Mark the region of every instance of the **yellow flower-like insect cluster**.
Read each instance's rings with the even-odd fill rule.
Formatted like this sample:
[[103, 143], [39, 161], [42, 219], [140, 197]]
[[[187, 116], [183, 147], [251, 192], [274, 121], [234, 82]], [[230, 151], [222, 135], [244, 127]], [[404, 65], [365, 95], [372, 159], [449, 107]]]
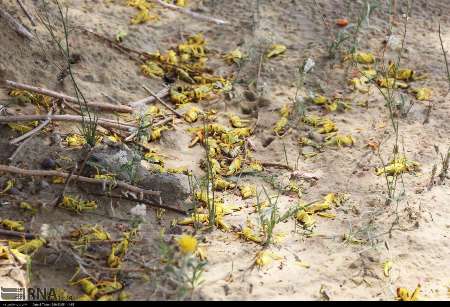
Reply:
[[333, 214], [324, 213], [323, 211], [326, 211], [331, 209], [333, 205], [338, 206], [345, 201], [348, 197], [344, 194], [334, 193], [329, 193], [324, 198], [323, 202], [319, 202], [306, 206], [303, 203], [299, 204], [300, 210], [297, 212], [296, 217], [297, 221], [303, 225], [306, 229], [310, 229], [314, 226], [316, 222], [313, 214], [317, 214], [320, 216], [327, 218], [334, 218]]
[[178, 83], [171, 86], [169, 93], [172, 102], [178, 106], [190, 103], [212, 98], [220, 93], [230, 91], [232, 87], [230, 80], [220, 76], [216, 76], [206, 73], [206, 63], [208, 59], [206, 47], [206, 41], [202, 34], [200, 33], [189, 37], [186, 41], [180, 44], [175, 48], [169, 50], [163, 54], [159, 52], [147, 54], [147, 61], [141, 67], [142, 72], [149, 77], [160, 78], [166, 76], [176, 77], [179, 80], [185, 82], [182, 84]]
[[416, 162], [408, 160], [406, 157], [401, 155], [401, 156], [396, 157], [389, 162], [386, 166], [377, 168], [376, 171], [376, 175], [379, 176], [383, 174], [385, 174], [389, 176], [395, 176], [404, 173], [411, 172], [415, 171], [419, 169], [419, 164]]
[[[410, 82], [419, 81], [426, 79], [426, 75], [419, 75], [412, 69], [396, 67], [398, 66], [394, 63], [390, 63], [386, 72], [378, 72], [370, 66], [375, 63], [376, 60], [373, 54], [364, 52], [357, 52], [353, 55], [353, 59], [357, 64], [361, 64], [366, 68], [360, 69], [360, 77], [355, 77], [350, 80], [349, 83], [353, 89], [363, 93], [369, 93], [369, 88], [370, 82], [374, 81], [379, 87], [389, 89], [397, 88], [402, 89], [406, 89], [410, 87]], [[430, 88], [424, 87], [420, 87], [411, 89], [411, 93], [414, 94], [416, 99], [420, 101], [429, 101], [432, 97], [432, 92]]]

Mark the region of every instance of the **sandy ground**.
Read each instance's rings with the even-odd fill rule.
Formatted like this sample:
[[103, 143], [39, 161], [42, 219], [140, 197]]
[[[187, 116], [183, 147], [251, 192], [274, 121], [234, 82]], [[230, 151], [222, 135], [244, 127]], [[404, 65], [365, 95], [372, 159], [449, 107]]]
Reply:
[[[293, 220], [278, 224], [274, 231], [286, 233], [286, 239], [270, 248], [283, 258], [261, 269], [253, 268], [254, 257], [262, 246], [241, 240], [235, 233], [218, 231], [201, 234], [208, 258], [203, 284], [195, 291], [193, 298], [205, 300], [290, 300], [295, 299], [318, 300], [394, 300], [397, 286], [412, 289], [421, 283], [423, 300], [444, 300], [449, 298], [450, 212], [450, 190], [446, 184], [427, 189], [433, 166], [440, 163], [434, 145], [445, 151], [450, 143], [450, 101], [448, 97], [444, 63], [437, 30], [441, 13], [444, 46], [450, 50], [450, 22], [447, 15], [450, 5], [444, 1], [414, 0], [406, 38], [406, 48], [401, 65], [427, 75], [427, 79], [416, 83], [433, 89], [433, 106], [428, 123], [424, 124], [428, 102], [416, 101], [407, 117], [399, 120], [401, 145], [408, 158], [420, 163], [420, 173], [403, 175], [405, 196], [399, 204], [385, 205], [385, 178], [374, 175], [381, 162], [367, 145], [368, 140], [384, 141], [380, 153], [387, 161], [393, 145], [393, 136], [383, 99], [374, 87], [368, 95], [353, 92], [346, 84], [350, 73], [339, 59], [327, 59], [328, 31], [322, 22], [322, 14], [331, 22], [331, 31], [337, 31], [333, 21], [344, 16], [354, 23], [361, 11], [363, 1], [316, 0], [288, 1], [260, 1], [259, 20], [255, 21], [256, 1], [188, 1], [191, 9], [229, 21], [230, 25], [213, 25], [170, 10], [157, 8], [161, 20], [139, 25], [130, 25], [129, 20], [136, 12], [121, 1], [66, 1], [73, 30], [71, 48], [81, 55], [81, 61], [73, 66], [79, 85], [89, 100], [127, 103], [148, 96], [140, 85], [145, 84], [156, 91], [162, 87], [162, 80], [143, 77], [136, 63], [98, 38], [83, 31], [87, 29], [112, 38], [121, 29], [128, 33], [123, 44], [133, 49], [146, 51], [165, 50], [192, 34], [202, 31], [213, 54], [225, 53], [238, 46], [251, 57], [242, 66], [231, 98], [223, 98], [212, 106], [220, 112], [232, 112], [258, 123], [251, 139], [256, 149], [254, 156], [261, 161], [285, 163], [285, 150], [291, 167], [298, 161], [298, 170], [319, 174], [319, 180], [303, 181], [303, 200], [310, 201], [321, 198], [331, 192], [345, 193], [350, 197], [342, 206], [332, 209], [335, 219], [317, 217], [317, 224], [312, 234], [299, 230]], [[312, 58], [316, 64], [300, 94], [319, 92], [329, 96], [338, 93], [351, 100], [352, 110], [326, 114], [338, 125], [340, 133], [352, 134], [356, 140], [354, 147], [336, 148], [327, 147], [324, 152], [307, 159], [299, 155], [298, 137], [306, 132], [295, 125], [289, 132], [268, 142], [280, 108], [295, 96], [296, 71], [306, 58]], [[61, 61], [42, 25], [35, 28], [42, 42], [26, 42], [1, 23], [0, 69], [7, 78], [72, 94], [71, 82], [57, 83], [58, 70], [53, 64]], [[186, 166], [200, 177], [199, 158], [204, 154], [200, 146], [188, 148], [191, 138], [182, 122], [153, 145], [166, 155], [168, 166]], [[44, 207], [35, 217], [26, 219], [30, 230], [38, 231], [43, 222], [63, 230], [80, 223], [97, 223], [112, 229], [119, 221], [102, 214], [74, 215], [61, 210], [52, 210]], [[50, 266], [52, 254], [46, 249], [33, 264], [32, 286], [53, 286], [65, 284], [73, 273], [74, 265], [63, 261]], [[387, 35], [388, 18], [386, 3], [382, 2], [360, 34], [359, 49], [379, 55]], [[24, 218], [11, 204], [21, 198], [40, 204], [49, 202], [55, 191], [51, 188], [41, 188], [40, 181], [23, 178], [19, 182], [20, 196], [0, 196], [7, 203], [0, 208], [1, 217]], [[248, 100], [244, 94], [249, 81], [255, 79], [258, 71], [258, 61], [254, 54], [259, 46], [272, 43], [285, 44], [288, 49], [284, 55], [262, 62], [259, 83], [263, 95], [257, 102]], [[152, 247], [161, 227], [166, 227], [176, 215], [170, 213], [159, 223], [151, 209], [142, 230], [145, 241], [136, 253], [148, 258], [155, 252]], [[38, 168], [41, 161], [32, 157], [52, 154], [47, 137], [43, 135], [26, 145], [14, 163], [23, 167]], [[223, 196], [229, 201], [244, 208], [224, 218], [232, 226], [244, 225], [247, 219], [256, 219], [253, 206], [255, 199], [243, 200], [232, 191]], [[279, 181], [288, 179], [291, 172], [268, 167], [262, 176], [242, 176], [241, 180], [271, 189], [267, 179], [272, 176]], [[15, 149], [7, 141], [16, 133], [2, 126], [0, 130], [1, 161], [5, 162]], [[147, 284], [135, 282], [130, 291], [136, 300], [158, 299]], [[402, 34], [402, 15], [405, 10], [403, 1], [397, 1], [397, 24], [392, 31], [398, 39]], [[282, 212], [298, 201], [298, 196], [287, 194], [281, 196], [278, 204]], [[210, 64], [217, 73], [229, 73], [237, 69], [213, 58]], [[113, 202], [118, 216], [126, 218], [133, 203]], [[11, 0], [2, 5], [28, 26], [28, 21]], [[390, 277], [383, 275], [383, 261], [393, 261]], [[344, 234], [352, 235], [363, 243], [343, 242]], [[318, 106], [308, 105], [310, 114], [325, 114]], [[52, 128], [67, 133], [73, 126], [58, 124]], [[39, 6], [40, 1], [24, 1], [32, 11]], [[100, 211], [109, 211], [110, 201], [101, 200]], [[0, 100], [9, 99], [5, 90], [0, 92]], [[245, 108], [257, 110], [250, 115], [242, 114]], [[389, 49], [386, 57], [395, 57], [395, 50]], [[367, 101], [367, 107], [358, 106], [357, 101]], [[307, 262], [309, 267], [299, 265], [298, 261]], [[10, 177], [2, 173], [2, 180]]]

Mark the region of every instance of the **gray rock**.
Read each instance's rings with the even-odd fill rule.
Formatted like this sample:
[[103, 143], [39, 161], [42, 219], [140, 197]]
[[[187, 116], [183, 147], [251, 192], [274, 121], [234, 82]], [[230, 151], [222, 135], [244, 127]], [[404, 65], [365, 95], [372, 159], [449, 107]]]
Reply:
[[320, 134], [314, 131], [310, 131], [308, 134], [308, 137], [312, 140], [318, 143], [319, 143], [323, 142], [324, 138], [323, 135]]
[[161, 196], [163, 203], [171, 205], [183, 203], [190, 195], [189, 177], [183, 174], [153, 173], [141, 166], [141, 157], [133, 152], [125, 145], [115, 147], [104, 146], [95, 149], [87, 164], [97, 167], [107, 172], [116, 174], [118, 179], [128, 182], [132, 182], [136, 185], [142, 188], [161, 192]]
[[183, 174], [154, 174], [146, 171], [146, 175], [140, 182], [139, 180], [139, 185], [148, 189], [159, 191], [161, 192], [161, 197], [163, 202], [169, 204], [178, 204], [185, 201], [189, 197], [190, 193], [189, 181], [187, 176]]
[[45, 180], [42, 180], [40, 183], [41, 188], [46, 190], [50, 188], [50, 184]]
[[302, 149], [302, 153], [308, 155], [306, 154], [311, 154], [315, 153], [315, 151], [314, 147], [310, 146], [304, 146]]
[[50, 137], [51, 143], [51, 145], [60, 145], [62, 140], [61, 135], [58, 133], [52, 133]]
[[257, 99], [257, 95], [252, 91], [244, 91], [243, 95], [244, 95], [245, 98], [249, 101], [256, 101]]
[[140, 157], [134, 154], [129, 148], [124, 145], [116, 147], [105, 146], [97, 147], [92, 154], [88, 162], [88, 164], [95, 167], [99, 167], [101, 170], [116, 174], [121, 180], [130, 181], [136, 180], [137, 173], [139, 168], [138, 167], [140, 163]]
[[256, 113], [257, 109], [257, 105], [256, 102], [250, 102], [244, 101], [240, 103], [241, 111], [245, 114], [247, 115], [251, 114]]

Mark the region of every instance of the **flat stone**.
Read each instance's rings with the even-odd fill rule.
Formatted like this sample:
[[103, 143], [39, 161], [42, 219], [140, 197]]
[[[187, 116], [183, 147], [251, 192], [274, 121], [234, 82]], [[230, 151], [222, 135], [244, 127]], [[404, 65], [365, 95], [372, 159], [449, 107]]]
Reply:
[[113, 147], [109, 146], [102, 146], [95, 149], [90, 158], [87, 164], [90, 166], [99, 168], [105, 172], [117, 174], [117, 179], [132, 183], [144, 189], [152, 190], [161, 192], [161, 198], [163, 203], [171, 205], [183, 203], [190, 195], [189, 177], [183, 174], [157, 173], [150, 172], [141, 165], [141, 157], [132, 152], [128, 147], [123, 145]]

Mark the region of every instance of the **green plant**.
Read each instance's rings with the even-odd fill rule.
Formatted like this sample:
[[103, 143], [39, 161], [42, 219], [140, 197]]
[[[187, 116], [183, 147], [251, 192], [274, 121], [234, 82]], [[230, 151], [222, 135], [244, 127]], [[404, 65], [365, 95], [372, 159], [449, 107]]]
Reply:
[[334, 39], [330, 44], [328, 48], [328, 57], [331, 59], [335, 59], [337, 54], [341, 48], [341, 47], [345, 42], [351, 38], [351, 36], [343, 30], [340, 30], [336, 35]]
[[[378, 7], [378, 1], [373, 1], [365, 0], [360, 14], [356, 23], [354, 24], [350, 24], [346, 27], [340, 30], [336, 33], [332, 35], [331, 41], [328, 47], [328, 58], [335, 59], [340, 49], [344, 46], [346, 42], [350, 41], [350, 45], [348, 47], [348, 53], [353, 55], [357, 51], [359, 44], [359, 35], [363, 27], [364, 23], [369, 24], [370, 17], [375, 9]], [[323, 18], [324, 23], [330, 33], [332, 33], [328, 22], [324, 16]], [[316, 1], [316, 7], [319, 7]]]
[[[199, 182], [196, 177], [190, 172], [188, 173], [188, 178], [189, 188], [191, 199], [193, 203], [193, 212], [194, 216], [197, 216], [198, 210], [199, 205], [200, 205], [199, 201], [196, 200], [196, 192], [201, 190]], [[194, 229], [198, 230], [198, 222], [194, 222], [193, 227], [194, 225]]]
[[441, 29], [441, 23], [439, 22], [438, 34], [439, 34], [440, 43], [444, 59], [446, 68], [446, 75], [449, 86], [449, 92], [450, 90], [450, 71], [447, 56], [447, 52], [445, 49], [442, 38]]
[[86, 99], [76, 81], [72, 69], [72, 65], [74, 59], [70, 49], [69, 38], [70, 32], [68, 26], [69, 22], [68, 17], [68, 7], [63, 13], [63, 8], [58, 0], [55, 0], [62, 25], [64, 38], [62, 43], [58, 38], [57, 34], [54, 29], [58, 28], [49, 15], [49, 9], [47, 1], [43, 1], [45, 15], [37, 14], [40, 20], [50, 35], [53, 41], [57, 46], [64, 60], [66, 65], [65, 69], [70, 77], [73, 85], [79, 108], [82, 118], [81, 127], [80, 131], [86, 140], [86, 142], [92, 149], [96, 143], [96, 135], [98, 116], [90, 110]]
[[359, 44], [359, 35], [363, 25], [365, 22], [368, 26], [369, 24], [370, 16], [371, 16], [373, 12], [378, 6], [377, 1], [371, 1], [367, 0], [364, 2], [364, 6], [363, 8], [356, 24], [354, 27], [355, 29], [351, 35], [352, 40], [351, 45], [349, 51], [349, 53], [353, 54], [357, 51]]
[[215, 174], [212, 168], [210, 153], [209, 140], [208, 141], [209, 136], [208, 125], [205, 119], [204, 125], [205, 137], [204, 145], [205, 153], [205, 159], [207, 171], [206, 178], [206, 189], [207, 201], [208, 219], [208, 223], [210, 227], [214, 227], [216, 223], [216, 210], [215, 195], [214, 186], [215, 178]]
[[307, 74], [310, 72], [315, 65], [315, 61], [310, 58], [307, 58], [302, 65], [298, 67], [295, 84], [296, 88], [294, 99], [294, 112], [297, 119], [302, 119], [306, 112], [305, 101], [304, 97], [299, 95], [301, 90], [304, 86]]
[[296, 214], [299, 209], [298, 207], [293, 207], [287, 210], [284, 214], [280, 214], [278, 203], [279, 198], [280, 194], [279, 194], [274, 197], [270, 197], [264, 185], [262, 188], [268, 203], [269, 203], [267, 208], [262, 208], [261, 195], [261, 190], [256, 196], [256, 211], [258, 214], [259, 220], [259, 224], [261, 227], [264, 239], [263, 240], [263, 245], [267, 246], [273, 242], [274, 229], [276, 225], [286, 220], [292, 216]]
[[131, 183], [134, 184], [136, 180], [138, 165], [138, 164], [141, 160], [140, 156], [135, 154], [133, 152], [131, 160], [128, 161], [124, 164], [120, 166], [121, 170], [125, 171], [126, 172]]
[[173, 294], [177, 299], [182, 300], [186, 299], [190, 296], [191, 299], [195, 290], [195, 289], [203, 283], [202, 275], [207, 264], [207, 261], [199, 260], [194, 254], [184, 254], [179, 251], [174, 244], [165, 241], [162, 234], [161, 238], [158, 241], [158, 245], [160, 258], [160, 262], [164, 264], [161, 271], [162, 274], [158, 274], [158, 283], [167, 283], [172, 288]]
[[436, 151], [439, 155], [441, 160], [441, 171], [440, 171], [438, 176], [440, 179], [440, 183], [442, 184], [447, 177], [448, 176], [448, 172], [450, 160], [450, 145], [446, 153], [444, 154], [440, 152], [439, 153], [439, 149], [435, 147]]
[[[389, 119], [394, 136], [394, 143], [392, 151], [392, 156], [391, 160], [396, 161], [401, 155], [399, 148], [399, 126], [400, 122], [398, 116], [396, 116], [396, 110], [398, 110], [399, 106], [405, 106], [405, 102], [401, 95], [402, 102], [397, 102], [397, 78], [393, 78], [392, 85], [385, 88], [383, 88], [373, 79], [369, 78], [371, 83], [375, 86], [385, 101], [385, 106], [388, 111]], [[397, 54], [396, 61], [387, 66], [386, 65], [383, 52], [383, 57], [379, 66], [381, 74], [381, 80], [389, 84], [390, 75], [396, 76], [401, 63], [401, 59], [405, 48], [408, 24], [408, 20], [411, 10], [410, 2], [408, 2], [407, 11], [404, 23], [401, 47]], [[383, 167], [387, 193], [386, 204], [390, 204], [394, 200], [397, 204], [405, 193], [404, 189], [401, 193], [397, 193], [397, 185], [400, 178], [403, 182], [402, 172], [391, 174], [386, 173], [386, 168], [387, 164], [383, 159], [380, 152], [381, 143], [377, 151], [377, 155]], [[407, 115], [408, 109], [403, 108], [403, 113]]]
[[141, 144], [147, 142], [149, 137], [149, 132], [151, 129], [151, 122], [147, 114], [142, 114], [137, 117], [137, 130], [135, 131], [134, 138], [135, 142], [131, 143], [132, 154], [132, 158], [123, 165], [121, 167], [127, 174], [131, 183], [135, 183], [136, 179], [137, 172], [138, 166], [139, 166], [143, 156], [143, 150]]
[[283, 150], [285, 162], [287, 167], [289, 168], [290, 166], [289, 167], [289, 162], [287, 154], [286, 145], [284, 139], [283, 140]]
[[408, 100], [404, 94], [400, 94], [400, 101], [395, 102], [395, 107], [401, 118], [406, 118], [414, 105], [414, 100], [410, 99]]

